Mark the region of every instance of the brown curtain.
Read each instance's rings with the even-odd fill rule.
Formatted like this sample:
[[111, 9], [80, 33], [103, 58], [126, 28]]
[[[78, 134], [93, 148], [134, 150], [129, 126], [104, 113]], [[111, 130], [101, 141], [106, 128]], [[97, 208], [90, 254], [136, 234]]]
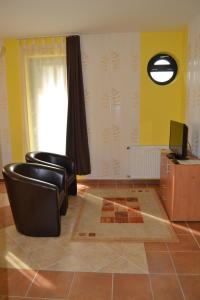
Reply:
[[82, 72], [81, 58], [80, 41], [80, 36], [70, 36], [66, 38], [66, 49], [67, 63], [68, 105], [67, 135], [66, 146], [66, 154], [70, 157], [74, 159], [75, 164], [76, 174], [81, 175], [91, 174], [91, 169], [89, 151], [87, 129], [85, 107], [84, 94]]

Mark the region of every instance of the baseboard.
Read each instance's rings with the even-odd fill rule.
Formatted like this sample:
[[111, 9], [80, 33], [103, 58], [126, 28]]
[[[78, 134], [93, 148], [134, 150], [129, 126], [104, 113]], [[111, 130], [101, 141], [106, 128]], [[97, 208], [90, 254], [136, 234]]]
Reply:
[[78, 179], [77, 182], [81, 184], [94, 184], [94, 185], [99, 183], [104, 184], [133, 184], [150, 185], [158, 185], [160, 184], [160, 180], [158, 179], [132, 179], [126, 180], [128, 179], [122, 180], [123, 179], [117, 180], [109, 179], [105, 180], [99, 179], [101, 180], [95, 179]]
[[[150, 185], [158, 185], [160, 184], [160, 180], [158, 179], [128, 179], [130, 180], [124, 179], [125, 180], [121, 179], [119, 180], [107, 179], [101, 180], [103, 179], [79, 179], [78, 177], [77, 182], [81, 184], [81, 183], [86, 184], [86, 183], [95, 184], [101, 183], [102, 184], [133, 184]], [[4, 182], [4, 179], [0, 179], [0, 182]]]

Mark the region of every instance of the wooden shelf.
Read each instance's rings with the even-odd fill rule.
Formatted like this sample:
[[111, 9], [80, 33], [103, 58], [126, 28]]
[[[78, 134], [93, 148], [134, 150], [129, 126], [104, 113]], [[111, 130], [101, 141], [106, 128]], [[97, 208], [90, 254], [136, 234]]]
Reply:
[[160, 192], [163, 204], [169, 217], [173, 221], [200, 221], [200, 167], [199, 160], [196, 159], [198, 163], [186, 164], [177, 164], [167, 157], [167, 154], [162, 152], [161, 155], [160, 185]]

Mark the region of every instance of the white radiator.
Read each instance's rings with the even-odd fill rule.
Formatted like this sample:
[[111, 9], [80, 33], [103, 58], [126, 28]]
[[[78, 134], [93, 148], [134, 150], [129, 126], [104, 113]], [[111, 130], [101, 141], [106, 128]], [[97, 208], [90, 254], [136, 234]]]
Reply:
[[127, 177], [135, 179], [159, 179], [160, 177], [160, 154], [162, 149], [168, 149], [168, 146], [131, 146], [126, 148], [129, 153], [129, 171]]

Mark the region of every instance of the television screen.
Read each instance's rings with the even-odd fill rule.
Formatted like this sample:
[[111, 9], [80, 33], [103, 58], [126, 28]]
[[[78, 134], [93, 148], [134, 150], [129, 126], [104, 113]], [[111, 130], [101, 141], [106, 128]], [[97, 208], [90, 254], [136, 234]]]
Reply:
[[182, 159], [186, 159], [187, 153], [187, 148], [188, 132], [188, 128], [185, 124], [171, 120], [170, 125], [170, 132], [169, 147], [170, 149], [173, 153], [175, 158]]

